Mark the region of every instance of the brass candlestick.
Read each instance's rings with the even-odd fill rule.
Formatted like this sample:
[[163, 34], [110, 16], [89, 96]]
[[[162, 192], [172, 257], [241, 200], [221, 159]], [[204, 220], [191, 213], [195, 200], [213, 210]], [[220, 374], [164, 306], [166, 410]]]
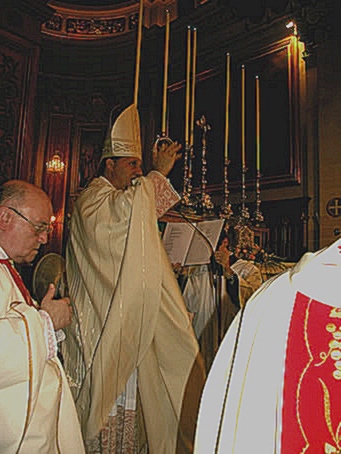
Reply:
[[240, 212], [239, 221], [242, 224], [247, 224], [250, 218], [250, 214], [247, 207], [245, 206], [246, 198], [247, 198], [246, 193], [246, 182], [245, 184], [246, 178], [246, 173], [248, 169], [247, 169], [245, 165], [243, 165], [242, 170], [242, 181], [241, 204], [241, 208]]
[[191, 210], [195, 208], [196, 203], [192, 196], [192, 162], [194, 158], [193, 146], [189, 146], [188, 141], [185, 145], [184, 159], [183, 176], [183, 185], [181, 203], [184, 207]]
[[253, 219], [256, 224], [259, 224], [263, 222], [264, 221], [264, 217], [262, 214], [260, 210], [261, 201], [260, 196], [260, 172], [261, 171], [257, 170], [256, 179], [256, 208]]
[[225, 156], [224, 163], [224, 198], [223, 202], [219, 216], [224, 219], [230, 219], [233, 215], [233, 213], [231, 205], [229, 201], [228, 177], [228, 167], [230, 163], [230, 159], [229, 161]]
[[206, 118], [203, 114], [200, 119], [196, 121], [197, 126], [199, 126], [202, 130], [202, 158], [201, 165], [202, 163], [201, 174], [201, 186], [200, 209], [203, 214], [204, 213], [212, 212], [214, 208], [214, 204], [212, 202], [210, 196], [206, 192], [206, 187], [207, 183], [206, 179], [207, 167], [206, 168], [207, 162], [206, 158], [207, 146], [207, 131], [211, 130], [211, 126], [207, 123]]

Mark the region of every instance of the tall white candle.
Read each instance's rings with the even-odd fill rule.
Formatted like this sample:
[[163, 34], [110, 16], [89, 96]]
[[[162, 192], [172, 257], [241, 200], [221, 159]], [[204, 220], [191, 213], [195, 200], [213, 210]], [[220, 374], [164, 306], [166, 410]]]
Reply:
[[189, 123], [190, 101], [190, 75], [191, 69], [190, 65], [191, 61], [191, 30], [190, 26], [188, 26], [187, 31], [187, 50], [186, 73], [186, 85], [185, 108], [185, 144], [188, 145], [189, 139]]
[[169, 54], [169, 47], [170, 25], [170, 14], [169, 10], [166, 10], [166, 15], [165, 36], [164, 59], [164, 73], [163, 96], [162, 119], [161, 131], [163, 136], [166, 135], [166, 130], [167, 108], [167, 96], [168, 76]]
[[191, 126], [190, 135], [190, 146], [193, 146], [194, 142], [194, 137], [195, 115], [195, 97], [196, 75], [196, 65], [197, 43], [197, 31], [195, 27], [193, 30], [193, 41], [192, 64], [192, 76], [191, 99], [191, 111], [190, 128]]
[[258, 173], [260, 170], [260, 91], [259, 78], [257, 75], [255, 79], [256, 85], [256, 169]]
[[225, 151], [224, 156], [226, 161], [228, 158], [229, 135], [229, 115], [230, 93], [230, 55], [228, 52], [226, 55], [226, 89], [225, 110]]
[[143, 0], [140, 0], [139, 8], [138, 25], [137, 47], [136, 54], [135, 78], [134, 93], [134, 103], [137, 107], [138, 100], [139, 78], [140, 69], [141, 49], [142, 36], [143, 14]]
[[245, 67], [246, 66], [242, 65], [241, 70], [241, 151], [242, 163], [242, 167], [244, 170], [246, 165], [245, 152]]

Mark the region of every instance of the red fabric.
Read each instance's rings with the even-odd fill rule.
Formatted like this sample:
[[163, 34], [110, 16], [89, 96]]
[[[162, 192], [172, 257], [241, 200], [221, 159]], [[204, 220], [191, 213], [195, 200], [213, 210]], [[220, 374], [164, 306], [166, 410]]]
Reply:
[[21, 277], [17, 271], [12, 265], [9, 259], [0, 259], [0, 264], [4, 264], [8, 269], [13, 279], [20, 291], [23, 297], [28, 305], [33, 306], [33, 302], [29, 292], [24, 283]]
[[303, 453], [307, 454], [328, 453], [340, 453], [341, 443], [341, 310], [311, 299], [298, 292], [294, 306], [289, 330], [285, 366], [285, 376], [283, 395], [282, 424], [282, 444], [281, 454]]

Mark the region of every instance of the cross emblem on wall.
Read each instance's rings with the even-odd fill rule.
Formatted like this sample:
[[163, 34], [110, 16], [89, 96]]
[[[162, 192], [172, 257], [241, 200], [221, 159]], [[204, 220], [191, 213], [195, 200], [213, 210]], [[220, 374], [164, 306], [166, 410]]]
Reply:
[[332, 198], [327, 204], [326, 209], [328, 214], [333, 217], [337, 217], [341, 216], [341, 198]]

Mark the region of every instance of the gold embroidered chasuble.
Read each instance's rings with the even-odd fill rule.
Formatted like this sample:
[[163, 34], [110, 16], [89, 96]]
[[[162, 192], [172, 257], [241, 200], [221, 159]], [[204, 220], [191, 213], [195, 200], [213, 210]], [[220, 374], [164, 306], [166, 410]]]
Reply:
[[[139, 178], [136, 184], [124, 191], [116, 189], [103, 177], [94, 180], [76, 202], [71, 222], [66, 264], [69, 289], [75, 312], [74, 322], [67, 334], [65, 357], [65, 366], [70, 379], [85, 439], [93, 439], [104, 425], [115, 401], [122, 392], [134, 369], [138, 368], [138, 383], [150, 452], [157, 454], [175, 453], [178, 426], [186, 383], [198, 353], [198, 347], [179, 288], [161, 241], [157, 225], [157, 213], [162, 214], [164, 205], [168, 208], [174, 204], [175, 193], [168, 180], [156, 172], [150, 172], [148, 176]], [[193, 426], [196, 416], [192, 411]]]

